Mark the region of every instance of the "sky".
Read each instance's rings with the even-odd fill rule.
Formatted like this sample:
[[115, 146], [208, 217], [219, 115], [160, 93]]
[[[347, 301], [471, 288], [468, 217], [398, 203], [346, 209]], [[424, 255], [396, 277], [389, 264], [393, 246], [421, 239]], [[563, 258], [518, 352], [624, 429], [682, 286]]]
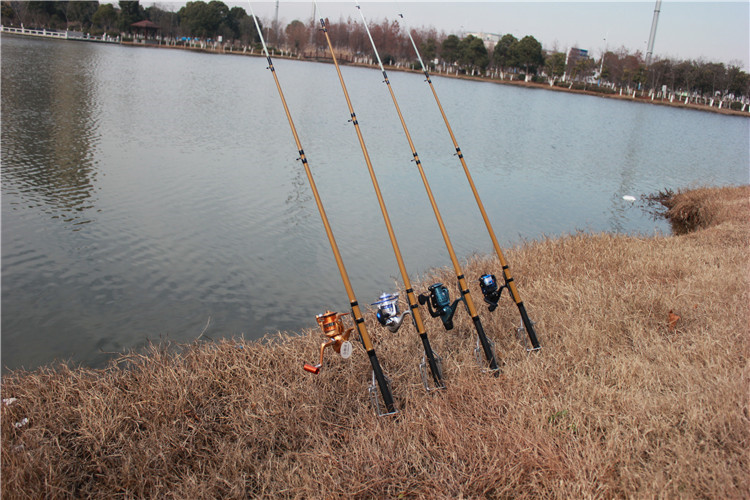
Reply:
[[[605, 50], [615, 50], [624, 47], [632, 53], [640, 50], [645, 55], [654, 14], [656, 1], [559, 1], [555, 2], [533, 1], [458, 1], [422, 0], [403, 2], [380, 0], [360, 0], [362, 12], [370, 23], [386, 18], [393, 21], [402, 12], [411, 28], [434, 27], [438, 30], [459, 35], [471, 32], [512, 34], [519, 39], [529, 34], [541, 42], [544, 49], [566, 51], [571, 47], [587, 49], [590, 55], [598, 59]], [[662, 0], [654, 45], [654, 58], [686, 59], [738, 65], [750, 72], [750, 1], [676, 1]], [[312, 17], [314, 3], [280, 0], [279, 5], [279, 20], [282, 26], [296, 19], [306, 21]], [[320, 12], [331, 20], [350, 18], [360, 20], [353, 0], [331, 2], [319, 2]], [[254, 1], [251, 8], [268, 25], [275, 15], [276, 2]], [[140, 4], [147, 6], [155, 3], [163, 8], [170, 3], [177, 9], [186, 2], [152, 2], [142, 0]], [[248, 2], [224, 1], [227, 5], [247, 8]]]

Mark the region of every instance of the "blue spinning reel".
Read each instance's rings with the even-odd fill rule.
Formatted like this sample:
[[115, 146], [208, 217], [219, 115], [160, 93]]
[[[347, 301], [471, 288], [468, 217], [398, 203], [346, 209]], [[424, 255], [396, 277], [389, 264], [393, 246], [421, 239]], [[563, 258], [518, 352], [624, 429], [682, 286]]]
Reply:
[[451, 330], [453, 327], [453, 316], [456, 310], [458, 304], [461, 300], [460, 298], [451, 303], [448, 289], [441, 283], [435, 283], [428, 288], [430, 294], [420, 294], [418, 300], [421, 305], [427, 304], [431, 317], [440, 317], [446, 330]]

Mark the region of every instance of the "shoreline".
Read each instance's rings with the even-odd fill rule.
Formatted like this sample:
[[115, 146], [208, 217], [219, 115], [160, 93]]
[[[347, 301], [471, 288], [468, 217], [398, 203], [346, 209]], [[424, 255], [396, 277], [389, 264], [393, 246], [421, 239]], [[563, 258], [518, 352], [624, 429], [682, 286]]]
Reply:
[[[453, 331], [444, 332], [438, 319], [426, 318], [431, 343], [442, 358], [446, 390], [425, 393], [417, 366], [423, 352], [411, 322], [394, 335], [379, 326], [370, 310], [364, 317], [385, 373], [391, 378], [399, 418], [376, 418], [369, 400], [370, 362], [358, 342], [349, 360], [328, 352], [320, 375], [304, 372], [302, 363], [316, 360], [323, 336], [316, 327], [294, 334], [269, 335], [262, 343], [231, 339], [182, 345], [154, 345], [145, 352], [125, 353], [101, 371], [62, 365], [6, 374], [2, 378], [2, 497], [75, 496], [277, 498], [360, 497], [364, 498], [549, 497], [561, 498], [651, 496], [738, 498], [750, 491], [748, 370], [750, 186], [737, 187], [696, 189], [650, 196], [667, 209], [666, 216], [685, 230], [680, 234], [643, 237], [611, 234], [579, 234], [530, 242], [504, 251], [520, 293], [537, 328], [543, 350], [528, 354], [517, 338], [518, 312], [506, 294], [493, 314], [482, 304], [479, 312], [502, 365], [497, 379], [483, 372], [473, 356], [476, 338], [469, 316], [458, 310]], [[415, 291], [436, 280], [450, 285], [452, 297], [458, 296], [451, 269], [432, 269]], [[468, 277], [498, 266], [495, 256], [475, 256], [464, 269]], [[473, 279], [472, 295], [482, 297]]]
[[[431, 77], [442, 77], [505, 85], [515, 86], [532, 89], [557, 91], [589, 96], [623, 100], [625, 101], [666, 106], [673, 108], [709, 112], [730, 116], [750, 117], [750, 108], [746, 111], [736, 110], [692, 103], [686, 104], [682, 101], [672, 102], [662, 99], [652, 99], [648, 97], [611, 94], [587, 90], [567, 88], [563, 86], [554, 86], [543, 83], [528, 82], [517, 80], [497, 79], [478, 76], [430, 72]], [[256, 57], [265, 57], [263, 54], [195, 47], [141, 44], [130, 42], [122, 42], [121, 45], [137, 47], [176, 49], [214, 54], [233, 55]], [[314, 62], [332, 64], [332, 59], [321, 57], [311, 58], [299, 56], [289, 56], [277, 54], [271, 58], [307, 62]], [[338, 61], [343, 65], [379, 70], [378, 65], [344, 61]], [[387, 66], [386, 71], [398, 71], [423, 75], [423, 71], [397, 66]]]
[[[672, 102], [662, 99], [652, 99], [648, 97], [613, 94], [555, 86], [544, 83], [539, 83], [465, 75], [445, 73], [430, 73], [430, 77], [443, 77], [514, 86], [533, 89], [557, 91], [589, 96], [623, 100], [625, 101], [666, 106], [674, 108], [715, 113], [730, 116], [750, 117], [750, 108], [746, 111], [722, 108], [701, 104], [690, 103], [686, 104], [682, 101]], [[132, 47], [182, 50], [212, 54], [235, 55], [255, 57], [266, 57], [260, 53], [252, 53], [221, 49], [155, 44], [147, 44], [132, 42], [119, 42], [119, 45]], [[275, 59], [281, 59], [332, 64], [332, 59], [319, 57], [313, 58], [277, 54], [272, 56]], [[379, 70], [378, 65], [350, 62], [342, 60], [340, 64]], [[422, 75], [423, 71], [402, 67], [388, 66], [387, 70], [413, 73]], [[40, 38], [34, 35], [11, 32], [4, 32], [4, 34], [17, 37]], [[77, 38], [71, 38], [68, 40], [79, 41], [102, 41]], [[66, 40], [63, 38], [53, 38], [57, 40]]]

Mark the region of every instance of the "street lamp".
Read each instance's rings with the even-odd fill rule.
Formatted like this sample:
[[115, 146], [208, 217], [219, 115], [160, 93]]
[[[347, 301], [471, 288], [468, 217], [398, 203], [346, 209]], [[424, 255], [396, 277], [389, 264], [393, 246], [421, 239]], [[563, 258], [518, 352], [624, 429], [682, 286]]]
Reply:
[[601, 86], [602, 77], [603, 69], [604, 58], [606, 54], [607, 50], [607, 40], [606, 36], [608, 36], [608, 31], [607, 34], [603, 40], [604, 42], [605, 40], [605, 48], [603, 53], [602, 54], [600, 67], [599, 72], [599, 80], [598, 85]]

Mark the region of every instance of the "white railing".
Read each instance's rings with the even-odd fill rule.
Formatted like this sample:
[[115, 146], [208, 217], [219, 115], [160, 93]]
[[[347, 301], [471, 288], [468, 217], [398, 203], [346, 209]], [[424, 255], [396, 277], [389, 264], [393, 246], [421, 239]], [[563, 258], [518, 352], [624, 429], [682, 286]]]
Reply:
[[62, 32], [44, 29], [40, 30], [36, 29], [17, 28], [11, 27], [0, 26], [0, 31], [4, 33], [8, 33], [21, 34], [31, 36], [51, 37], [56, 38], [61, 38], [68, 39], [68, 32], [66, 31]]
[[5, 33], [39, 37], [64, 39], [83, 40], [103, 42], [119, 42], [119, 38], [113, 38], [105, 35], [101, 36], [89, 36], [79, 32], [47, 30], [45, 29], [30, 29], [22, 27], [18, 28], [14, 27], [0, 26], [0, 32]]

